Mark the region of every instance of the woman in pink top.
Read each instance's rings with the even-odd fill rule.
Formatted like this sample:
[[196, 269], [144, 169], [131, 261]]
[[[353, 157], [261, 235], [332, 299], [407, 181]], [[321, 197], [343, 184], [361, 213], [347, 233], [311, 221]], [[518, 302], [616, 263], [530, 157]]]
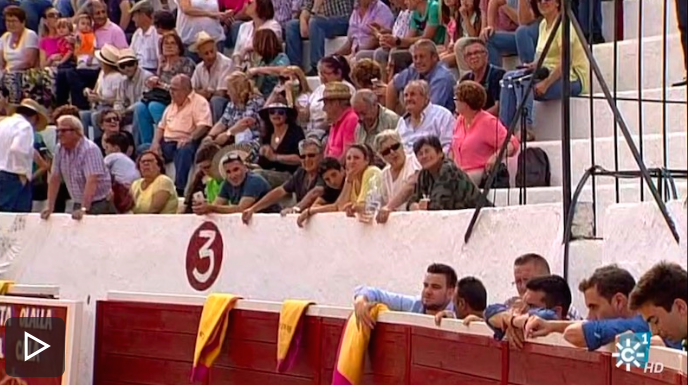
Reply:
[[[459, 115], [455, 127], [452, 141], [451, 154], [457, 166], [471, 177], [474, 183], [479, 185], [485, 173], [494, 163], [507, 134], [507, 130], [497, 117], [483, 110], [486, 99], [486, 93], [484, 89], [479, 83], [472, 81], [463, 81], [456, 87], [455, 94], [457, 102], [457, 111]], [[519, 140], [512, 135], [507, 149], [506, 156], [514, 156], [519, 146]]]

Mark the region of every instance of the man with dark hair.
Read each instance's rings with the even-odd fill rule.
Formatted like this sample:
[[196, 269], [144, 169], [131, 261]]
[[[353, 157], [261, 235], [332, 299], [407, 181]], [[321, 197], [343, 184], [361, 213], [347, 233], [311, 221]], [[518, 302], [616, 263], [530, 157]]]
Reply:
[[167, 10], [159, 10], [154, 13], [153, 18], [153, 24], [156, 30], [157, 34], [161, 36], [168, 32], [174, 32], [176, 27], [176, 21], [175, 17], [173, 13]]
[[[297, 219], [297, 225], [302, 228], [312, 215], [319, 213], [334, 212], [338, 211], [336, 202], [344, 185], [345, 177], [345, 170], [338, 159], [331, 157], [326, 157], [320, 162], [319, 169], [319, 175], [325, 183], [325, 188], [323, 193], [315, 199], [315, 202], [309, 207], [301, 211]], [[311, 199], [310, 195], [314, 195], [318, 192], [311, 189], [304, 199]]]
[[682, 341], [682, 349], [686, 351], [686, 339], [688, 335], [688, 272], [678, 264], [666, 262], [660, 262], [654, 266], [641, 277], [630, 296], [630, 309], [639, 312], [650, 325], [652, 330], [657, 332], [661, 337], [674, 341]]
[[472, 276], [462, 278], [458, 282], [457, 287], [453, 302], [455, 310], [454, 312], [445, 310], [436, 314], [435, 319], [439, 327], [442, 318], [452, 318], [465, 319], [470, 316], [472, 320], [482, 319], [483, 313], [487, 305], [487, 292], [482, 282], [478, 279]]
[[421, 296], [417, 297], [394, 293], [376, 288], [364, 286], [359, 286], [355, 289], [354, 298], [354, 308], [358, 323], [362, 323], [371, 328], [374, 328], [374, 321], [370, 316], [370, 309], [376, 303], [384, 303], [391, 311], [399, 311], [435, 315], [444, 310], [454, 311], [453, 297], [457, 284], [457, 275], [453, 268], [444, 264], [434, 263], [427, 267]]

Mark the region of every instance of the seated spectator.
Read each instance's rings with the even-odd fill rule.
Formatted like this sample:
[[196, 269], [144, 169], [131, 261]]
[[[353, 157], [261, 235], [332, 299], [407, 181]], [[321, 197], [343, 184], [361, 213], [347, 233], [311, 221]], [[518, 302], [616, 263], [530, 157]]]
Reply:
[[386, 222], [390, 212], [395, 211], [405, 211], [407, 204], [414, 190], [421, 167], [414, 154], [406, 154], [403, 147], [400, 136], [397, 131], [390, 129], [382, 132], [375, 137], [375, 147], [387, 165], [382, 171], [382, 206], [378, 214], [377, 220], [381, 223]]
[[53, 160], [52, 169], [48, 183], [48, 204], [41, 214], [42, 219], [48, 219], [53, 212], [60, 187], [61, 181], [65, 181], [69, 194], [74, 204], [72, 219], [81, 220], [84, 215], [115, 214], [116, 210], [113, 203], [107, 198], [111, 190], [111, 178], [105, 165], [101, 151], [96, 144], [84, 136], [83, 127], [79, 119], [71, 115], [65, 115], [58, 118], [56, 131], [58, 142]]
[[[123, 76], [120, 85], [116, 99], [115, 109], [121, 112], [123, 124], [132, 123], [136, 104], [143, 96], [146, 82], [154, 75], [145, 69], [140, 67], [136, 54], [130, 49], [125, 49], [120, 51], [119, 59], [117, 63], [119, 69]], [[152, 138], [146, 143], [142, 137], [137, 125], [132, 125], [133, 132], [136, 144], [149, 143]]]
[[[286, 23], [291, 20], [299, 18], [299, 15], [303, 0], [273, 0], [273, 6], [275, 11], [274, 20], [279, 23], [283, 32], [286, 28]], [[282, 36], [280, 36], [280, 40], [282, 40]]]
[[202, 192], [204, 199], [208, 202], [214, 202], [221, 188], [223, 178], [221, 177], [219, 167], [213, 167], [213, 161], [215, 157], [221, 149], [217, 144], [210, 142], [204, 142], [199, 148], [195, 156], [195, 174], [187, 190], [184, 201], [185, 213], [192, 213], [193, 197], [198, 192]]
[[[562, 85], [561, 60], [562, 28], [552, 31], [560, 14], [561, 0], [555, 0], [546, 2], [538, 2], [538, 9], [544, 18], [540, 24], [540, 29], [536, 53], [536, 58], [540, 56], [551, 33], [557, 33], [544, 59], [542, 66], [548, 70], [548, 76], [534, 85], [533, 90], [529, 93], [524, 105], [527, 129], [531, 129], [535, 121], [533, 106], [534, 95], [539, 100], [552, 100], [561, 98], [563, 94]], [[512, 120], [520, 118], [517, 114], [516, 108], [529, 86], [529, 80], [522, 80], [525, 70], [508, 71], [505, 76], [500, 97], [500, 120], [507, 126], [511, 124]], [[589, 64], [581, 42], [575, 34], [571, 34], [571, 73], [565, 76], [570, 76], [570, 95], [575, 96], [588, 91], [589, 71]], [[530, 63], [525, 66], [530, 70], [534, 70], [537, 63]]]
[[440, 61], [448, 68], [453, 68], [457, 66], [456, 59], [453, 50], [458, 37], [457, 21], [459, 18], [459, 0], [443, 0], [440, 2], [441, 10], [441, 24], [445, 26], [446, 30], [446, 36], [443, 44], [438, 45], [438, 49]]
[[271, 29], [280, 40], [282, 36], [281, 24], [274, 20], [274, 9], [272, 0], [252, 0], [246, 6], [244, 10], [245, 14], [251, 18], [251, 20], [242, 24], [240, 28], [232, 56], [232, 59], [236, 67], [235, 69], [241, 70], [251, 63], [250, 57], [255, 48], [254, 45], [254, 36], [255, 32], [261, 29]]
[[133, 214], [173, 214], [177, 213], [178, 197], [174, 182], [170, 178], [165, 175], [165, 166], [164, 159], [154, 152], [150, 151], [144, 151], [139, 157], [137, 163], [137, 167], [142, 177], [135, 181], [131, 186], [131, 193], [134, 199], [135, 203], [133, 210]]
[[364, 89], [375, 89], [382, 81], [382, 70], [379, 64], [371, 59], [363, 58], [364, 59], [357, 60], [352, 70], [351, 76], [353, 83], [357, 90]]
[[289, 65], [289, 59], [282, 50], [282, 45], [275, 32], [269, 29], [262, 29], [255, 32], [253, 44], [254, 50], [254, 54], [259, 59], [248, 71], [249, 75], [255, 79], [256, 86], [264, 96], [269, 97], [278, 83], [278, 77], [285, 67]]
[[396, 129], [400, 117], [394, 112], [379, 104], [377, 97], [370, 89], [362, 89], [357, 91], [352, 100], [352, 107], [359, 119], [358, 123], [355, 130], [355, 143], [366, 144], [372, 148], [379, 149], [376, 145], [376, 136], [383, 131]]
[[552, 333], [562, 333], [566, 341], [577, 347], [585, 347], [592, 351], [613, 342], [618, 334], [630, 331], [637, 333], [650, 332], [649, 326], [642, 316], [632, 311], [628, 307], [629, 296], [635, 285], [635, 280], [629, 272], [614, 265], [608, 265], [595, 270], [591, 277], [580, 282], [579, 289], [584, 295], [588, 313], [587, 322], [573, 321], [548, 321], [532, 315], [525, 326], [525, 337], [529, 338], [546, 336]]
[[[56, 9], [51, 7], [45, 10], [44, 19], [44, 23], [39, 34], [39, 44], [40, 68], [51, 66], [56, 60], [48, 60], [51, 58], [61, 57], [60, 52], [60, 41], [66, 43], [65, 38], [73, 32], [73, 24], [68, 19], [60, 19], [60, 12]], [[58, 20], [63, 20], [63, 34], [59, 33], [58, 28]]]
[[[245, 10], [249, 0], [224, 0], [220, 2], [220, 10], [224, 11], [225, 17], [223, 23], [226, 33], [225, 48], [230, 50], [234, 49], [237, 41], [240, 28], [243, 23], [252, 19], [246, 15]], [[275, 16], [276, 20], [281, 23]]]
[[[262, 177], [254, 173], [247, 168], [245, 162], [237, 152], [231, 152], [221, 159], [221, 167], [225, 174], [223, 183], [220, 192], [213, 202], [209, 203], [204, 200], [198, 200], [194, 199], [193, 208], [193, 212], [199, 215], [214, 213], [223, 214], [240, 213], [249, 208], [269, 193], [270, 187], [267, 181]], [[282, 210], [278, 204], [274, 204], [260, 211], [260, 213], [278, 213]]]
[[373, 189], [381, 190], [381, 170], [373, 165], [374, 154], [372, 150], [369, 146], [362, 144], [353, 144], [347, 149], [345, 161], [346, 182], [337, 201], [337, 210], [346, 212], [349, 217], [363, 212], [368, 194]]
[[[398, 11], [393, 25], [391, 29], [374, 22], [369, 26], [373, 30], [378, 43], [379, 47], [374, 50], [360, 50], [357, 54], [357, 62], [365, 58], [370, 58], [380, 65], [381, 70], [385, 70], [390, 54], [394, 57], [396, 52], [403, 52], [400, 58], [410, 63], [410, 58], [407, 59], [407, 53], [399, 48], [401, 39], [409, 36], [411, 15], [413, 11], [408, 8], [406, 0], [390, 0], [390, 4]], [[402, 60], [393, 60], [395, 68], [394, 74], [401, 71], [402, 66]], [[386, 83], [388, 80], [386, 75], [378, 78]]]
[[150, 150], [162, 155], [167, 163], [174, 162], [175, 168], [175, 185], [177, 189], [177, 195], [183, 196], [196, 151], [201, 140], [212, 126], [210, 108], [207, 100], [193, 91], [190, 78], [184, 74], [173, 77], [170, 86], [170, 91], [172, 102], [165, 110], [161, 122], [156, 131]]
[[385, 305], [392, 311], [408, 312], [433, 315], [446, 310], [453, 313], [455, 309], [453, 299], [457, 283], [457, 275], [453, 268], [447, 265], [435, 263], [428, 266], [423, 283], [422, 295], [416, 297], [394, 293], [376, 288], [364, 286], [358, 286], [354, 292], [354, 307], [357, 323], [373, 329], [376, 323], [370, 316], [370, 310], [377, 302]]
[[487, 52], [485, 44], [482, 40], [475, 38], [469, 38], [464, 40], [463, 45], [462, 56], [469, 71], [462, 77], [460, 81], [471, 80], [480, 83], [486, 92], [487, 99], [483, 108], [492, 115], [499, 116], [499, 99], [501, 91], [501, 81], [506, 71], [489, 63], [487, 59]]
[[4, 9], [3, 14], [7, 32], [0, 37], [0, 69], [1, 85], [10, 91], [9, 96], [9, 103], [18, 104], [25, 98], [32, 99], [47, 108], [50, 107], [52, 99], [52, 79], [50, 73], [39, 69], [39, 43], [37, 34], [26, 27], [26, 12], [17, 5], [10, 5]]
[[446, 318], [469, 319], [473, 320], [482, 319], [485, 310], [487, 306], [487, 292], [482, 282], [478, 279], [472, 276], [468, 276], [460, 279], [457, 284], [456, 291], [453, 301], [455, 311], [451, 311], [445, 310], [435, 315], [435, 322], [439, 327], [442, 318]]
[[[122, 130], [120, 113], [110, 108], [105, 108], [98, 116], [97, 125], [100, 129], [96, 136], [95, 142], [97, 146], [103, 150], [105, 149], [104, 142], [107, 135], [120, 133]], [[128, 146], [123, 152], [127, 153]], [[132, 147], [135, 144], [131, 143]]]
[[187, 56], [191, 58], [196, 64], [201, 60], [195, 53], [188, 51], [189, 46], [194, 43], [198, 34], [203, 31], [212, 37], [217, 44], [219, 52], [224, 45], [225, 35], [221, 20], [227, 16], [219, 10], [219, 3], [216, 1], [192, 0], [175, 0], [178, 6], [176, 22], [176, 30], [188, 52]]
[[446, 59], [448, 54], [453, 53], [454, 57], [454, 62], [461, 72], [468, 69], [464, 57], [465, 45], [468, 40], [478, 38], [482, 29], [482, 22], [486, 19], [482, 13], [480, 7], [480, 0], [459, 0], [455, 16], [451, 21], [454, 21], [455, 29], [453, 35], [453, 43], [445, 44], [447, 50], [443, 52], [442, 56]]
[[134, 33], [137, 28], [132, 20], [133, 16], [131, 10], [134, 4], [127, 0], [123, 0], [119, 1], [109, 1], [106, 3], [107, 7], [107, 14], [110, 19], [122, 29], [128, 42], [130, 42]]
[[332, 123], [328, 136], [325, 152], [325, 156], [339, 158], [343, 156], [344, 152], [348, 145], [354, 142], [356, 129], [359, 117], [351, 106], [352, 93], [348, 85], [341, 82], [331, 82], [326, 85], [321, 101], [324, 103], [323, 109], [327, 115], [328, 120]]
[[[454, 130], [451, 151], [452, 158], [458, 167], [470, 177], [473, 182], [479, 186], [483, 186], [491, 168], [495, 163], [507, 135], [507, 131], [498, 118], [483, 109], [486, 99], [486, 92], [479, 83], [468, 80], [458, 84], [456, 88], [457, 112], [459, 113]], [[519, 144], [517, 137], [512, 135], [507, 146], [506, 157], [514, 156], [518, 150]], [[506, 158], [501, 161], [506, 163]]]
[[106, 167], [112, 178], [112, 183], [118, 183], [129, 188], [135, 181], [141, 177], [137, 169], [137, 165], [126, 153], [129, 147], [129, 140], [126, 135], [119, 133], [116, 133], [105, 136], [103, 145], [106, 154], [104, 161]]
[[269, 183], [272, 189], [284, 184], [299, 167], [300, 161], [299, 143], [304, 139], [303, 129], [296, 124], [297, 111], [292, 107], [285, 105], [286, 101], [282, 99], [261, 109], [259, 115], [263, 123], [263, 132], [260, 139], [261, 143], [257, 164], [260, 168], [256, 173], [264, 177]]
[[[440, 141], [436, 136], [428, 136], [418, 139], [414, 144], [414, 153], [422, 167], [414, 191], [409, 201], [409, 210], [413, 211], [424, 210], [457, 210], [475, 208], [478, 204], [481, 194], [479, 189], [464, 172], [459, 169], [453, 162], [444, 155]], [[487, 201], [486, 206], [492, 205]]]
[[226, 78], [231, 73], [232, 65], [232, 61], [223, 54], [217, 51], [217, 46], [214, 39], [205, 32], [200, 32], [197, 36], [195, 43], [188, 48], [200, 56], [201, 62], [197, 64], [192, 76], [192, 83], [194, 92], [204, 97], [209, 101], [211, 108], [213, 122], [219, 121], [223, 113], [228, 100], [227, 95], [227, 85]]
[[655, 265], [642, 276], [630, 295], [630, 309], [641, 314], [650, 326], [650, 330], [671, 341], [681, 341], [682, 350], [687, 351], [688, 325], [688, 275], [686, 269], [675, 263], [661, 262]]
[[354, 5], [354, 9], [350, 16], [346, 42], [336, 51], [335, 55], [346, 56], [352, 58], [359, 59], [357, 54], [362, 51], [364, 52], [377, 49], [379, 43], [373, 25], [387, 29], [391, 28], [394, 21], [394, 17], [389, 7], [380, 0], [360, 0]]
[[301, 212], [297, 219], [297, 225], [302, 228], [312, 215], [320, 213], [337, 211], [337, 201], [344, 186], [345, 178], [345, 172], [339, 160], [334, 158], [329, 157], [322, 160], [319, 166], [319, 175], [325, 183], [325, 189], [323, 194], [317, 198], [311, 206]]
[[95, 130], [95, 136], [91, 139], [97, 142], [102, 135], [99, 131], [98, 122], [100, 113], [107, 108], [113, 108], [117, 102], [117, 98], [124, 76], [118, 71], [119, 50], [113, 46], [109, 45], [105, 45], [102, 49], [96, 52], [96, 57], [100, 64], [101, 70], [95, 85], [93, 89], [85, 88], [84, 93], [90, 104], [90, 109], [80, 111], [83, 128], [88, 129], [91, 125]]
[[57, 21], [55, 27], [56, 31], [56, 35], [55, 39], [49, 38], [45, 39], [41, 38], [40, 45], [41, 67], [52, 67], [53, 69], [68, 68], [74, 68], [76, 64], [75, 46], [70, 41], [74, 33], [74, 26], [70, 19], [62, 18]]
[[322, 146], [317, 140], [312, 138], [303, 140], [299, 144], [299, 149], [301, 161], [301, 166], [296, 171], [293, 176], [282, 185], [273, 189], [259, 201], [243, 212], [242, 219], [245, 224], [249, 223], [253, 215], [285, 198], [291, 197], [293, 195], [297, 203], [294, 207], [284, 208], [281, 212], [282, 215], [296, 213], [298, 214], [307, 209], [314, 203], [316, 199], [322, 196], [326, 193], [327, 188], [323, 180], [319, 174], [319, 166], [322, 159]]
[[176, 26], [176, 20], [174, 14], [168, 10], [156, 10], [153, 16], [153, 24], [159, 37], [160, 37], [167, 33], [175, 32]]
[[[488, 42], [488, 46], [492, 45], [500, 42], [498, 34], [493, 43], [489, 43], [490, 40], [495, 36], [497, 32], [505, 32], [513, 34], [516, 30], [518, 26], [519, 16], [519, 2], [525, 0], [481, 0], [479, 5], [483, 19], [481, 25], [482, 29], [479, 36], [482, 40]], [[498, 49], [491, 49], [490, 58], [490, 62], [496, 66], [502, 66], [501, 57]], [[511, 35], [507, 35], [509, 41], [512, 41]]]
[[160, 43], [161, 60], [162, 64], [158, 69], [157, 76], [150, 77], [145, 83], [146, 89], [140, 102], [135, 103], [134, 109], [134, 131], [138, 130], [142, 144], [151, 143], [155, 130], [155, 125], [160, 123], [164, 110], [170, 103], [170, 94], [169, 90], [171, 79], [175, 76], [181, 74], [191, 77], [195, 69], [195, 63], [189, 58], [184, 56], [184, 46], [179, 36], [174, 33], [169, 33], [161, 36]]
[[396, 129], [401, 137], [406, 152], [412, 152], [417, 141], [422, 137], [429, 135], [433, 135], [439, 138], [444, 154], [449, 153], [452, 140], [453, 127], [455, 124], [455, 120], [451, 112], [444, 107], [431, 103], [430, 94], [430, 90], [427, 82], [422, 81], [411, 81], [405, 86], [404, 93], [404, 97], [406, 113], [398, 122]]
[[445, 108], [453, 112], [455, 108], [453, 97], [453, 88], [456, 81], [453, 74], [440, 62], [437, 48], [433, 42], [427, 39], [421, 39], [415, 43], [411, 48], [411, 53], [413, 57], [413, 65], [395, 75], [393, 79], [387, 87], [386, 98], [386, 106], [396, 112], [398, 108], [398, 96], [411, 81], [422, 79], [429, 84], [428, 88], [430, 101], [434, 104]]
[[309, 102], [312, 92], [302, 69], [297, 66], [291, 65], [282, 69], [278, 78], [278, 83], [273, 90], [268, 99], [267, 103], [270, 104], [275, 98], [280, 96], [286, 98], [289, 105], [293, 105], [299, 113], [297, 121], [300, 127], [308, 127], [309, 121], [308, 114]]
[[[325, 40], [340, 36], [347, 36], [349, 18], [353, 10], [353, 0], [330, 0], [326, 1], [304, 0], [299, 19], [287, 21], [285, 33], [286, 51], [291, 63], [295, 65], [303, 64], [303, 52], [302, 39], [309, 39], [310, 49], [310, 70], [306, 76], [316, 76], [319, 71], [318, 65], [324, 56]], [[309, 66], [302, 66], [305, 70]], [[313, 6], [320, 5], [317, 9]]]
[[147, 71], [151, 73], [156, 73], [160, 63], [159, 41], [160, 37], [153, 25], [153, 19], [154, 9], [152, 4], [147, 0], [141, 0], [132, 6], [129, 12], [137, 28], [133, 34], [131, 41], [131, 49], [135, 54], [140, 66]]
[[[518, 55], [521, 63], [531, 63], [536, 59], [535, 50], [538, 40], [540, 23], [543, 17], [538, 8], [538, 2], [534, 0], [491, 0], [486, 13], [489, 20], [491, 15], [497, 14], [492, 28], [484, 28], [481, 37], [486, 42], [490, 64], [501, 68], [503, 64], [503, 56]], [[513, 15], [518, 16], [512, 20]]]
[[324, 110], [323, 94], [328, 83], [335, 82], [340, 82], [348, 86], [352, 94], [356, 91], [350, 78], [350, 68], [347, 60], [340, 56], [328, 56], [321, 60], [318, 67], [318, 72], [321, 84], [316, 88], [310, 96], [308, 107], [305, 111], [305, 115], [309, 120], [306, 130], [306, 137], [312, 136], [325, 143], [326, 135], [329, 130], [328, 126], [333, 122], [328, 117]]
[[[93, 29], [94, 27], [94, 23], [90, 14], [86, 13], [82, 13], [77, 16], [77, 30], [75, 38], [74, 53], [77, 69], [84, 69], [99, 70], [99, 64], [96, 60], [95, 56], [96, 46], [96, 36]], [[85, 74], [92, 75], [92, 72], [84, 72]], [[68, 43], [71, 39], [67, 39]]]

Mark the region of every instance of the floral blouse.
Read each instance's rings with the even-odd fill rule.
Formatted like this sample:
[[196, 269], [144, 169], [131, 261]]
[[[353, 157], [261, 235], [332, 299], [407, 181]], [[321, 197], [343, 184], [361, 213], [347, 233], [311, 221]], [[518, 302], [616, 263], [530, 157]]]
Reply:
[[264, 107], [265, 99], [260, 95], [254, 95], [246, 104], [243, 108], [236, 105], [230, 100], [226, 106], [223, 114], [219, 122], [229, 129], [242, 118], [251, 117], [256, 120], [256, 124], [251, 129], [238, 134], [235, 137], [235, 143], [238, 144], [254, 140], [260, 137], [260, 117], [258, 113]]
[[195, 69], [196, 65], [194, 61], [187, 57], [183, 56], [178, 60], [169, 69], [164, 64], [159, 67], [158, 71], [158, 75], [160, 83], [166, 84], [170, 84], [173, 77], [179, 74], [186, 74], [191, 78]]

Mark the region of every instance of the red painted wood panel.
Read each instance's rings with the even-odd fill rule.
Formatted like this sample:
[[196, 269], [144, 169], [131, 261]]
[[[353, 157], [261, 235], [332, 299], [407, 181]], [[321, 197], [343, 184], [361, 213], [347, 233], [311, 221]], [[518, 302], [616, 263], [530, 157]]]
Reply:
[[409, 385], [447, 384], [460, 385], [499, 385], [501, 381], [497, 380], [472, 376], [454, 371], [444, 370], [437, 368], [415, 365], [411, 368]]
[[184, 362], [160, 359], [155, 359], [131, 356], [122, 356], [106, 354], [102, 358], [103, 364], [100, 369], [100, 377], [97, 383], [116, 382], [121, 382], [144, 385], [168, 385], [173, 384], [177, 385], [190, 384], [191, 366], [189, 362]]
[[644, 373], [642, 369], [632, 368], [630, 373], [626, 371], [622, 368], [614, 368], [612, 371], [612, 385], [654, 385], [681, 384], [681, 378], [682, 376], [685, 384], [685, 377], [673, 370], [665, 369], [660, 373]]

